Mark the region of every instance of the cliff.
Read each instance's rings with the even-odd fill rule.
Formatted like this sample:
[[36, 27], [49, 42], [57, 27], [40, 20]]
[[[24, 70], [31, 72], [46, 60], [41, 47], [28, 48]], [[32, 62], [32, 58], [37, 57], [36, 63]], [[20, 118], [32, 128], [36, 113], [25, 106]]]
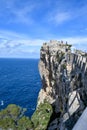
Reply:
[[78, 119], [87, 105], [87, 53], [77, 50], [76, 51], [72, 53], [71, 49], [71, 45], [66, 43], [63, 43], [63, 41], [52, 41], [52, 40], [48, 43], [44, 43], [40, 51], [40, 56], [39, 69], [42, 82], [42, 88], [39, 93], [38, 100], [38, 106], [46, 101], [50, 103], [52, 105], [53, 109], [53, 113], [48, 126], [48, 130], [57, 130], [55, 129], [62, 130], [71, 130]]
[[87, 53], [83, 52], [79, 50], [75, 50], [75, 52], [71, 52], [71, 45], [66, 43], [63, 43], [63, 41], [51, 41], [48, 43], [44, 43], [42, 47], [41, 46], [40, 56], [39, 69], [41, 77], [42, 83], [42, 88], [39, 93], [37, 107], [31, 118], [31, 119], [23, 114], [26, 110], [14, 104], [9, 105], [4, 109], [0, 111], [0, 130], [86, 130], [87, 128], [87, 99]]

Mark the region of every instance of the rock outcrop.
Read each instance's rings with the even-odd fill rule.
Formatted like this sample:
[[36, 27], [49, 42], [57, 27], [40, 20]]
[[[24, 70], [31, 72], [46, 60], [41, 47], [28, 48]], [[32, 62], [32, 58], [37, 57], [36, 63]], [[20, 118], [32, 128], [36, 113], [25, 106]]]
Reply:
[[72, 53], [71, 49], [71, 45], [66, 43], [63, 43], [63, 41], [51, 41], [48, 43], [44, 43], [42, 47], [41, 46], [40, 56], [39, 69], [42, 82], [42, 88], [39, 93], [38, 100], [38, 106], [46, 101], [49, 102], [52, 106], [54, 111], [49, 124], [48, 130], [71, 130], [78, 119], [87, 105], [87, 53], [85, 53], [81, 51], [76, 50], [76, 51]]

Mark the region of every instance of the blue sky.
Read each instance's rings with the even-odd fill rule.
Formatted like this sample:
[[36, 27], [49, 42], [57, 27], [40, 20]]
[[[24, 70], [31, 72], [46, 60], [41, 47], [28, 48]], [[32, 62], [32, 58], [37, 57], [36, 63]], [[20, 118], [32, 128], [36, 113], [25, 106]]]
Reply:
[[43, 42], [48, 41], [52, 39], [68, 41], [68, 43], [72, 44], [77, 48], [87, 51], [87, 0], [37, 0], [0, 0], [0, 57], [7, 57], [28, 58], [38, 58], [40, 53], [40, 48]]

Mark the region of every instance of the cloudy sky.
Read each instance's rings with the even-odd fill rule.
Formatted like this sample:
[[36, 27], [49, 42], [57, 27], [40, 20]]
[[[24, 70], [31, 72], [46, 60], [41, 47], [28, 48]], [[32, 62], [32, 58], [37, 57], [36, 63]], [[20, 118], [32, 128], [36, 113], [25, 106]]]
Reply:
[[0, 0], [0, 57], [4, 57], [31, 58], [38, 58], [39, 56], [39, 51], [41, 46], [43, 42], [48, 41], [51, 39], [54, 39], [68, 41], [68, 43], [74, 44], [74, 47], [85, 50], [87, 51], [87, 0]]

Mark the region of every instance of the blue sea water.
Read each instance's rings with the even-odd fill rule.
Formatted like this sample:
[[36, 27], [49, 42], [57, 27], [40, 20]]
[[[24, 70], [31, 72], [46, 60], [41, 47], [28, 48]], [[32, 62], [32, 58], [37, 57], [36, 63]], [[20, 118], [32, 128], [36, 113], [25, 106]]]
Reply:
[[37, 103], [37, 99], [39, 91], [41, 87], [41, 80], [39, 74], [38, 68], [38, 64], [39, 60], [37, 59], [0, 59], [0, 109], [6, 108], [5, 107], [9, 104], [15, 104], [19, 105], [24, 108], [27, 108], [27, 112], [25, 113], [27, 116], [31, 116], [33, 113], [35, 109]]

